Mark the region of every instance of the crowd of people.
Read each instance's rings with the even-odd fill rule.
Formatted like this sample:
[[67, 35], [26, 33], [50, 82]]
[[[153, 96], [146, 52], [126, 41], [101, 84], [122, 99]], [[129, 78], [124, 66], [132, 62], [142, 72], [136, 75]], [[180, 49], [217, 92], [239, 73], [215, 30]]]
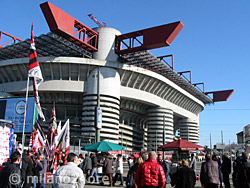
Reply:
[[9, 161], [5, 163], [3, 168], [0, 173], [0, 187], [3, 188], [8, 188], [13, 187], [18, 188], [22, 187], [23, 188], [29, 188], [34, 187], [45, 188], [46, 177], [47, 167], [47, 161], [44, 155], [35, 154], [31, 152], [25, 151], [24, 152], [22, 156], [21, 156], [20, 152], [16, 151], [11, 154]]
[[[176, 188], [194, 188], [197, 180], [200, 178], [201, 186], [205, 188], [230, 188], [230, 174], [232, 174], [232, 180], [234, 188], [250, 188], [250, 163], [247, 154], [244, 153], [232, 163], [228, 155], [223, 155], [221, 159], [219, 155], [206, 154], [205, 160], [201, 165], [200, 174], [197, 173], [197, 163], [195, 155], [191, 153], [190, 160], [178, 160], [178, 165], [174, 167], [166, 161], [164, 159], [162, 154], [157, 154], [153, 152], [144, 153], [137, 157], [130, 156], [127, 160], [129, 170], [128, 171], [125, 179], [124, 168], [124, 157], [120, 154], [114, 156], [108, 153], [88, 154], [78, 156], [74, 153], [69, 153], [67, 157], [67, 163], [59, 167], [53, 175], [50, 181], [46, 180], [47, 164], [46, 158], [42, 155], [35, 155], [25, 151], [22, 156], [19, 152], [13, 152], [10, 158], [10, 160], [0, 172], [0, 188], [7, 188], [11, 187], [20, 188], [44, 188], [46, 181], [52, 184], [56, 188], [83, 188], [88, 183], [102, 185], [107, 181], [110, 187], [115, 186], [118, 180], [120, 186], [125, 186], [129, 188], [151, 188], [155, 187], [164, 188], [168, 184]], [[233, 172], [230, 171], [233, 166]]]

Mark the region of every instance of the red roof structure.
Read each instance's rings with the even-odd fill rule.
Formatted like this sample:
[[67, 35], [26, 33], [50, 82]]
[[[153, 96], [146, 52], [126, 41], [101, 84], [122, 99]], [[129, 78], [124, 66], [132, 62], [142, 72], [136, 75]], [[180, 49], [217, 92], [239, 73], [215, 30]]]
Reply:
[[200, 151], [204, 151], [204, 147], [201, 146], [185, 140], [181, 139], [174, 141], [167, 144], [163, 145], [159, 147], [159, 150], [164, 151], [169, 150], [173, 150], [190, 151], [195, 151], [199, 150]]

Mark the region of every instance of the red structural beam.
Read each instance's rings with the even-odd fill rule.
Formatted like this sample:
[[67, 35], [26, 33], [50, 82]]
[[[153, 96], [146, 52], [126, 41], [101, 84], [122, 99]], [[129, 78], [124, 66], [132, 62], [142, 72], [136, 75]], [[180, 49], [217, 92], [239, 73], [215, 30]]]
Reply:
[[51, 31], [74, 43], [79, 46], [89, 51], [97, 51], [97, 43], [98, 33], [93, 30], [85, 25], [54, 5], [49, 2], [46, 2], [40, 5], [40, 6]]
[[[144, 50], [148, 50], [162, 47], [169, 46], [184, 26], [182, 22], [178, 21], [179, 22], [176, 22], [159, 26], [142, 30], [137, 31], [120, 35], [116, 37], [116, 44], [115, 42], [116, 49], [116, 53], [119, 54], [125, 54]], [[139, 41], [139, 37], [143, 37], [143, 41]], [[135, 43], [140, 44], [137, 46], [135, 46]], [[122, 49], [122, 43], [124, 47], [126, 48]]]
[[12, 39], [10, 39], [10, 40], [1, 45], [0, 45], [0, 49], [1, 48], [6, 45], [13, 41], [14, 41], [15, 44], [17, 41], [24, 41], [20, 39], [5, 32], [1, 31], [0, 32], [0, 44], [1, 44], [3, 34], [4, 35]]
[[203, 85], [203, 90], [202, 91], [204, 94], [205, 90], [205, 85], [202, 81], [202, 83], [196, 83], [192, 84], [195, 86], [199, 85]]
[[189, 73], [189, 82], [192, 83], [192, 72], [190, 71], [181, 71], [183, 72], [178, 72], [178, 74], [182, 75], [184, 78], [188, 80], [188, 78], [187, 78], [182, 74], [186, 73]]
[[[174, 55], [172, 54], [168, 55], [167, 55], [156, 57], [158, 58], [162, 61], [166, 63], [173, 71], [174, 67]], [[167, 57], [171, 57], [171, 65], [163, 58], [166, 58]]]
[[232, 94], [233, 94], [234, 90], [232, 89], [230, 90], [215, 91], [209, 92], [205, 92], [206, 95], [211, 94], [213, 95], [213, 102], [227, 101]]

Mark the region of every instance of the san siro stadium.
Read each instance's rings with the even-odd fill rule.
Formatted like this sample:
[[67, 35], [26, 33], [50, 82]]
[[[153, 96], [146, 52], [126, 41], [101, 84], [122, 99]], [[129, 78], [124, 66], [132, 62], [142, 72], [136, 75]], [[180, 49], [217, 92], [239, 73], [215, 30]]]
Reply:
[[[57, 121], [65, 122], [69, 117], [70, 125], [71, 145], [75, 145], [80, 138], [82, 146], [95, 141], [96, 134], [95, 111], [99, 99], [102, 112], [102, 126], [100, 130], [100, 139], [121, 144], [129, 151], [154, 150], [164, 142], [168, 143], [179, 137], [186, 140], [199, 144], [200, 140], [199, 133], [199, 113], [204, 110], [205, 105], [220, 101], [226, 101], [234, 90], [206, 92], [196, 87], [199, 83], [195, 84], [183, 76], [185, 72], [179, 73], [175, 72], [171, 63], [166, 63], [173, 60], [173, 54], [161, 57], [156, 57], [147, 50], [170, 45], [183, 26], [182, 22], [177, 22], [125, 34], [121, 34], [117, 29], [106, 27], [89, 28], [51, 3], [47, 2], [40, 5], [50, 29], [49, 33], [35, 37], [35, 41], [38, 58], [44, 81], [39, 88], [40, 101], [47, 121], [40, 123], [46, 128], [48, 127], [52, 107], [55, 102]], [[0, 47], [0, 97], [14, 96], [18, 97], [25, 96], [29, 58], [30, 39]], [[32, 84], [29, 86], [29, 93], [33, 92]], [[137, 37], [143, 37], [142, 42]], [[165, 142], [163, 139], [165, 132]]]

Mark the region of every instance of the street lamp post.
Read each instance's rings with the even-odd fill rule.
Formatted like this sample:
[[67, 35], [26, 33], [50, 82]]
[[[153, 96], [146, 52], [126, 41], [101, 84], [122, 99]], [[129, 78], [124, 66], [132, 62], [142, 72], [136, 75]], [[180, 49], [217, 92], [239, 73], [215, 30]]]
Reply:
[[210, 135], [210, 154], [212, 154], [212, 145], [211, 132]]
[[[144, 141], [145, 137], [145, 132], [146, 131], [144, 131], [142, 137], [142, 149], [140, 150], [144, 151], [144, 143], [145, 145]], [[145, 128], [143, 124], [143, 129], [145, 130]]]
[[[165, 114], [163, 117], [163, 145], [167, 144], [166, 143], [165, 136]], [[163, 150], [163, 158], [165, 161], [165, 153]]]
[[156, 154], [157, 152], [157, 129], [156, 131], [156, 137], [155, 148]]
[[79, 143], [78, 147], [79, 151], [78, 149], [78, 157], [80, 155], [81, 151], [81, 139], [79, 135], [79, 141], [78, 145]]
[[[97, 81], [97, 109], [101, 108], [100, 107], [100, 71], [98, 66]], [[97, 113], [95, 118], [97, 118], [96, 121], [96, 142], [99, 142], [100, 140], [100, 130], [97, 125], [98, 123], [98, 115]], [[97, 110], [94, 112], [96, 113], [99, 111]]]

